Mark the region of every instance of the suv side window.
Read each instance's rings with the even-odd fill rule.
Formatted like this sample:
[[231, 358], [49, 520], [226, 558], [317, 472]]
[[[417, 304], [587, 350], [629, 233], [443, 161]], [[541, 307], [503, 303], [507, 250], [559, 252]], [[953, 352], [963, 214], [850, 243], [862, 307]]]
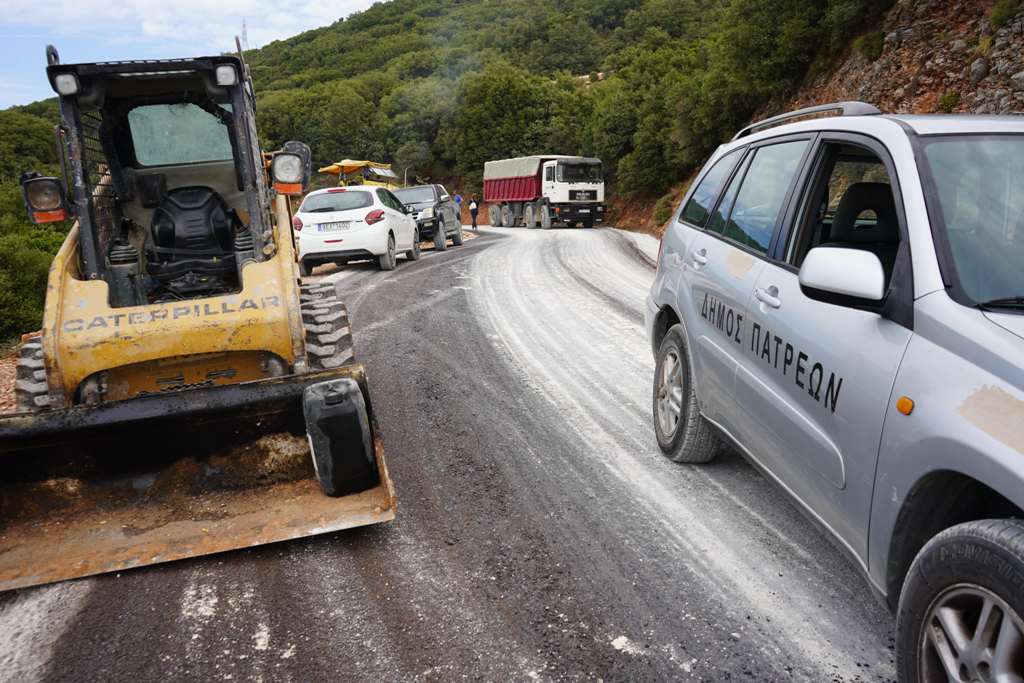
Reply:
[[742, 148], [727, 153], [714, 164], [701, 180], [678, 218], [680, 222], [686, 222], [699, 227], [703, 227], [708, 218], [710, 211], [719, 195], [733, 167], [740, 156]]
[[781, 210], [787, 194], [808, 144], [808, 140], [797, 140], [757, 148], [750, 162], [725, 226], [723, 236], [762, 254], [767, 252]]
[[879, 256], [887, 275], [891, 272], [899, 237], [891, 181], [882, 160], [870, 150], [850, 144], [830, 143], [824, 145], [826, 161], [814, 182], [799, 215], [802, 219], [787, 245], [786, 261], [798, 269], [811, 248], [826, 244], [846, 246], [874, 251]]
[[440, 185], [436, 185], [435, 188], [436, 195], [435, 195], [438, 200], [440, 200], [440, 198], [449, 194], [444, 187]]

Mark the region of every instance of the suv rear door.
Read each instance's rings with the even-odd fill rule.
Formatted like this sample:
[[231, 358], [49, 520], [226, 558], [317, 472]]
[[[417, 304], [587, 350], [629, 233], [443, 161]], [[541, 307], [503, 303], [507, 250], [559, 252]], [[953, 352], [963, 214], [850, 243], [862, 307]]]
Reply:
[[764, 265], [763, 255], [767, 252], [795, 178], [810, 144], [810, 136], [777, 138], [749, 148], [701, 233], [692, 241], [683, 257], [683, 291], [690, 295], [694, 314], [689, 332], [696, 364], [702, 413], [729, 433], [733, 432], [737, 405], [733, 400], [736, 370], [749, 336], [749, 324], [746, 312], [747, 302]]
[[[832, 231], [836, 207], [853, 184], [895, 188], [896, 217], [905, 225], [897, 184], [889, 183], [895, 169], [878, 141], [842, 133], [821, 133], [801, 199], [792, 203], [794, 229], [785, 241], [780, 237], [773, 257], [759, 274], [748, 312], [750, 329], [736, 381], [736, 397], [743, 403], [736, 435], [760, 462], [837, 534], [860, 559], [866, 556], [866, 535], [880, 436], [896, 372], [912, 333], [907, 327], [859, 304], [833, 296], [828, 302], [808, 296], [801, 287], [797, 270], [808, 250], [825, 242], [851, 250], [877, 245], [838, 242]], [[872, 209], [857, 210], [854, 231], [874, 228], [879, 220]], [[893, 252], [899, 247], [883, 246]]]

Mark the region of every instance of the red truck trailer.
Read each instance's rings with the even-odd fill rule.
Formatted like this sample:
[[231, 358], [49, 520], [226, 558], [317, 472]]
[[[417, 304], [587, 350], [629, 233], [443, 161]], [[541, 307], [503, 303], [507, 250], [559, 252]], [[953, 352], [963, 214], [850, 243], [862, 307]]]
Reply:
[[484, 170], [484, 202], [487, 206], [490, 224], [497, 227], [538, 227], [549, 228], [557, 224], [570, 226], [580, 224], [587, 228], [604, 221], [604, 184], [600, 159], [595, 158], [558, 155], [536, 155], [486, 162]]

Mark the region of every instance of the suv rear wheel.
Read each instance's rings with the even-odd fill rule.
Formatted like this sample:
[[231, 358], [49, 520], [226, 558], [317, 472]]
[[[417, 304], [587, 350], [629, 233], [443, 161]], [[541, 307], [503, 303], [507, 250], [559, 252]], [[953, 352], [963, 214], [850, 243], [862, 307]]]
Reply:
[[659, 446], [665, 455], [674, 462], [696, 464], [711, 462], [722, 448], [721, 441], [706, 420], [700, 415], [695, 387], [692, 380], [684, 328], [677, 323], [668, 330], [659, 349], [653, 386], [653, 406], [655, 430]]
[[897, 654], [899, 679], [916, 683], [959, 681], [1001, 682], [1024, 680], [1024, 520], [983, 520], [957, 525], [935, 536], [917, 555], [906, 577], [900, 597], [897, 619]]

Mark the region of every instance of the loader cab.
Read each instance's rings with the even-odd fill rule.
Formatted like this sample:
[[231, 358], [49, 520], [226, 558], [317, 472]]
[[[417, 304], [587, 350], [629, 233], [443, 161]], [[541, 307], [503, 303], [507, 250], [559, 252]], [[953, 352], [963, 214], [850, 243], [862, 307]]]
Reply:
[[[241, 290], [243, 265], [272, 257], [274, 250], [269, 182], [255, 132], [253, 90], [244, 61], [231, 55], [191, 59], [62, 65], [53, 49], [48, 50], [48, 77], [59, 98], [61, 122], [57, 129], [63, 176], [59, 192], [63, 194], [60, 209], [78, 221], [80, 279], [107, 281], [111, 306], [122, 307], [223, 294]], [[62, 218], [57, 211], [33, 212], [32, 196], [44, 196], [39, 178], [26, 183], [26, 202], [34, 221], [38, 215]], [[302, 192], [302, 177], [285, 192]], [[308, 147], [304, 177], [308, 181]]]

